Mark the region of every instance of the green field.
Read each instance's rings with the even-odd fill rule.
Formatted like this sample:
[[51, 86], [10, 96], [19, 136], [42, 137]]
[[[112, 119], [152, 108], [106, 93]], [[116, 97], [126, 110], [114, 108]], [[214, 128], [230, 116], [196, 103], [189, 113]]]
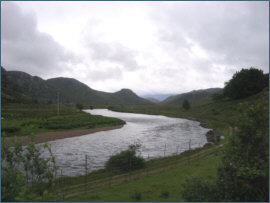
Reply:
[[[186, 110], [182, 109], [181, 105], [175, 106], [162, 106], [158, 105], [148, 106], [112, 106], [109, 108], [116, 111], [149, 114], [186, 118], [200, 121], [205, 126], [212, 128], [218, 133], [226, 137], [218, 145], [206, 146], [200, 149], [185, 152], [179, 155], [150, 160], [146, 162], [146, 168], [126, 173], [123, 173], [118, 170], [113, 171], [104, 169], [95, 171], [87, 174], [87, 176], [69, 177], [62, 177], [55, 180], [55, 184], [58, 195], [64, 201], [88, 202], [92, 201], [97, 202], [105, 202], [109, 201], [119, 202], [138, 201], [145, 202], [149, 201], [160, 202], [179, 202], [184, 200], [181, 194], [182, 185], [188, 177], [200, 177], [210, 181], [215, 181], [216, 173], [222, 154], [222, 144], [226, 144], [230, 132], [229, 127], [233, 127], [235, 123], [241, 115], [239, 112], [239, 106], [257, 104], [263, 100], [268, 100], [268, 92], [264, 91], [263, 92], [241, 100], [231, 100], [225, 99], [200, 105], [191, 105], [191, 110]], [[60, 116], [56, 116], [56, 106], [47, 106], [10, 105], [2, 109], [2, 127], [11, 123], [18, 127], [17, 132], [9, 132], [9, 136], [16, 134], [22, 135], [32, 132], [67, 130], [71, 128], [76, 128], [80, 129], [108, 125], [114, 125], [122, 121], [117, 119], [107, 118], [100, 116], [94, 116], [79, 112], [75, 108], [65, 107], [61, 107]]]
[[[221, 146], [210, 146], [195, 150], [191, 152], [186, 152], [180, 155], [148, 161], [146, 169], [136, 171], [131, 174], [120, 174], [116, 172], [112, 174], [104, 169], [87, 175], [88, 190], [85, 193], [85, 176], [65, 179], [72, 186], [64, 191], [66, 201], [121, 201], [150, 201], [161, 202], [184, 201], [181, 195], [181, 188], [186, 178], [191, 177], [199, 176], [205, 179], [214, 181], [222, 150]], [[109, 108], [116, 111], [149, 114], [188, 118], [201, 121], [205, 125], [212, 128], [226, 138], [219, 143], [226, 143], [229, 132], [229, 126], [233, 126], [240, 115], [239, 111], [239, 105], [255, 105], [263, 100], [268, 100], [268, 92], [264, 91], [256, 95], [240, 100], [222, 100], [205, 104], [193, 106], [187, 111], [180, 106], [139, 106], [114, 106]], [[95, 185], [101, 181], [105, 181], [98, 189]], [[151, 175], [151, 171], [162, 169], [165, 169]], [[121, 177], [125, 178], [125, 182], [116, 182]], [[204, 154], [201, 158], [199, 154]], [[136, 173], [142, 175], [136, 176]], [[212, 150], [210, 154], [208, 150]], [[145, 175], [148, 171], [149, 175]], [[109, 185], [115, 183], [115, 185]]]
[[226, 134], [228, 132], [229, 126], [233, 126], [238, 119], [239, 115], [239, 104], [244, 104], [249, 105], [253, 104], [255, 105], [263, 100], [265, 101], [268, 100], [268, 95], [269, 95], [268, 91], [263, 91], [257, 94], [244, 99], [234, 100], [224, 99], [216, 101], [211, 101], [207, 103], [192, 105], [191, 103], [191, 109], [187, 110], [182, 108], [182, 104], [170, 106], [161, 105], [145, 106], [112, 106], [108, 108], [112, 110], [122, 112], [139, 113], [157, 115], [162, 115], [172, 117], [186, 118], [188, 119], [200, 121], [202, 125], [213, 129], [217, 132], [221, 134]]
[[76, 109], [72, 107], [61, 106], [59, 115], [57, 115], [57, 109], [56, 105], [40, 105], [18, 104], [8, 105], [2, 106], [1, 125], [1, 133], [5, 133], [6, 136], [11, 136], [34, 135], [43, 132], [58, 131], [62, 131], [78, 129], [87, 129], [94, 128], [111, 126], [124, 124], [124, 121], [116, 118], [103, 117], [103, 116], [90, 115], [89, 113], [81, 112]]
[[109, 171], [105, 169], [95, 171], [87, 175], [87, 182], [85, 176], [81, 176], [69, 178], [61, 178], [56, 181], [57, 187], [59, 191], [59, 195], [62, 195], [63, 201], [138, 201], [134, 195], [137, 193], [141, 195], [140, 201], [183, 201], [181, 194], [181, 186], [187, 177], [202, 176], [210, 180], [214, 178], [216, 173], [215, 172], [220, 157], [219, 156], [220, 147], [216, 146], [208, 146], [203, 148], [194, 150], [173, 156], [151, 160], [147, 162], [146, 168], [126, 173], [122, 173], [119, 171]]

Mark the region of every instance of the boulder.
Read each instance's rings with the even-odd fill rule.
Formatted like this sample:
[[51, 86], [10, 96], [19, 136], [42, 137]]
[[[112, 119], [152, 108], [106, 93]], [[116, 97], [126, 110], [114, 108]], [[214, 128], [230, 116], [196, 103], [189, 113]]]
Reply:
[[219, 142], [218, 141], [220, 140], [220, 135], [219, 135], [212, 130], [209, 130], [206, 134], [207, 141], [215, 144]]

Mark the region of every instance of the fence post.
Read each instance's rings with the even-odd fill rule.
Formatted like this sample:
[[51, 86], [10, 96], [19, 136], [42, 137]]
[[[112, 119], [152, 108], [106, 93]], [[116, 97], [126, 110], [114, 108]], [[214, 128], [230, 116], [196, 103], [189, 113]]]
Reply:
[[190, 162], [190, 157], [191, 143], [191, 139], [189, 139], [189, 146], [188, 159], [188, 165]]
[[178, 156], [179, 149], [179, 145], [177, 145], [177, 153], [176, 153]]
[[85, 156], [85, 193], [87, 193], [87, 153]]
[[165, 157], [166, 151], [166, 145], [165, 143], [164, 153], [164, 157]]
[[131, 169], [131, 154], [129, 152], [129, 180], [130, 182]]

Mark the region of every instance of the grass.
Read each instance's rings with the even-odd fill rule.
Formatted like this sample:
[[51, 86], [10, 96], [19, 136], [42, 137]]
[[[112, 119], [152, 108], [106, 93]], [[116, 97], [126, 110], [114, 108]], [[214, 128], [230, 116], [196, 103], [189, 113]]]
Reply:
[[8, 136], [18, 136], [35, 134], [43, 132], [58, 131], [80, 129], [87, 129], [100, 127], [104, 127], [124, 124], [124, 121], [116, 118], [105, 117], [96, 115], [90, 115], [89, 113], [81, 112], [74, 108], [70, 107], [61, 106], [60, 110], [60, 114], [61, 115], [57, 116], [57, 107], [54, 105], [38, 105], [15, 104], [2, 106], [1, 133], [5, 133], [7, 137]]
[[[182, 185], [187, 177], [194, 176], [199, 176], [204, 177], [207, 179], [212, 179], [215, 177], [217, 164], [219, 161], [219, 155], [209, 154], [205, 157], [191, 160], [189, 164], [185, 161], [186, 154], [185, 156], [181, 155], [165, 158], [159, 160], [162, 164], [168, 163], [168, 159], [174, 159], [175, 162], [171, 168], [145, 176], [136, 178], [129, 182], [123, 182], [117, 185], [105, 186], [104, 188], [84, 194], [84, 192], [79, 194], [75, 196], [64, 199], [66, 201], [86, 202], [95, 201], [102, 202], [113, 201], [111, 202], [118, 201], [123, 202], [132, 201], [144, 201], [142, 202], [153, 201], [160, 202], [183, 201], [183, 198], [181, 196], [181, 191]], [[78, 192], [78, 190], [70, 190], [68, 193], [70, 194]], [[94, 182], [89, 181], [89, 185], [94, 184]], [[148, 167], [153, 164], [150, 160]], [[160, 167], [155, 166], [155, 170]], [[177, 165], [178, 162], [183, 164]], [[163, 167], [168, 165], [162, 165]]]
[[[140, 201], [145, 202], [149, 201], [160, 202], [177, 202], [184, 201], [181, 195], [182, 185], [187, 177], [192, 177], [199, 176], [205, 179], [211, 180], [215, 179], [217, 167], [219, 164], [221, 154], [218, 146], [208, 146], [201, 149], [196, 149], [189, 152], [185, 152], [179, 155], [150, 160], [146, 164], [146, 169], [139, 170], [123, 174], [119, 170], [111, 171], [103, 169], [87, 174], [87, 180], [85, 176], [71, 177], [62, 178], [57, 180], [61, 182], [57, 187], [65, 196], [64, 201], [88, 202], [92, 201], [97, 202], [117, 202]], [[239, 103], [255, 104], [264, 99], [268, 99], [268, 92], [263, 92], [248, 98], [240, 100], [222, 100], [214, 102], [191, 106], [190, 110], [186, 111], [182, 109], [181, 104], [178, 106], [161, 106], [157, 105], [151, 106], [114, 106], [110, 108], [117, 111], [158, 115], [187, 118], [200, 121], [204, 124], [225, 136], [229, 135], [229, 126], [233, 126], [239, 117], [238, 108]], [[54, 114], [47, 113], [48, 116], [40, 117], [48, 121], [56, 119], [54, 109]], [[12, 113], [18, 115], [8, 115], [14, 118], [18, 119], [20, 116], [19, 112], [24, 111], [22, 107]], [[70, 114], [68, 110], [63, 116], [67, 118], [72, 114], [76, 115], [76, 111]], [[37, 118], [35, 113], [31, 113], [35, 115], [27, 116], [32, 119]], [[88, 183], [87, 193], [85, 191], [85, 184], [86, 179]]]
[[171, 106], [158, 105], [148, 106], [111, 106], [110, 109], [115, 111], [124, 112], [139, 113], [157, 115], [163, 115], [173, 117], [185, 118], [193, 120], [201, 121], [202, 126], [206, 126], [213, 129], [217, 132], [221, 134], [225, 134], [228, 132], [229, 126], [234, 126], [234, 124], [238, 119], [239, 114], [238, 109], [239, 103], [256, 104], [262, 100], [268, 100], [268, 91], [262, 91], [260, 93], [247, 98], [237, 100], [233, 100], [225, 99], [217, 101], [211, 101], [207, 103], [192, 105], [190, 110], [185, 110], [182, 108], [182, 104]]
[[[88, 201], [105, 202], [107, 201], [116, 202], [140, 201], [145, 202], [151, 201], [158, 202], [177, 202], [184, 201], [181, 195], [181, 191], [182, 185], [187, 177], [193, 177], [198, 176], [208, 180], [215, 180], [216, 172], [220, 159], [220, 153], [218, 153], [218, 147], [214, 146], [208, 146], [201, 149], [197, 149], [190, 152], [185, 152], [180, 155], [151, 160], [146, 163], [146, 170], [150, 172], [152, 170], [165, 169], [152, 174], [132, 179], [131, 181], [105, 187], [85, 193], [78, 187], [70, 190], [69, 194], [75, 193], [75, 197], [69, 197], [64, 201], [75, 201], [90, 202]], [[182, 117], [201, 121], [205, 125], [213, 129], [226, 137], [229, 135], [229, 126], [233, 126], [238, 119], [239, 115], [238, 109], [239, 103], [245, 103], [249, 105], [253, 104], [255, 105], [262, 100], [268, 100], [268, 92], [260, 92], [262, 93], [240, 100], [222, 100], [205, 104], [193, 106], [189, 111], [183, 110], [180, 105], [176, 106], [118, 106], [110, 107], [112, 110], [124, 112], [141, 113], [157, 115], [162, 115], [176, 117]], [[98, 178], [113, 176], [103, 169], [102, 171], [93, 173], [92, 185]], [[205, 154], [195, 159], [189, 158], [201, 153]], [[89, 184], [91, 184], [91, 173], [89, 176]], [[212, 149], [215, 149], [212, 153], [207, 152]], [[140, 170], [133, 174], [144, 172]], [[226, 139], [221, 142], [225, 143]], [[75, 178], [72, 180], [79, 180]], [[118, 173], [116, 171], [114, 175]]]

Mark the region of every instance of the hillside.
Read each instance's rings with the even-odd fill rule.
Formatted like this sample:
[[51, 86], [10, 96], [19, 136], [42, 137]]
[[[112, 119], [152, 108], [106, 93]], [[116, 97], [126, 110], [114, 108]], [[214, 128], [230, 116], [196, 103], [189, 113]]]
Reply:
[[159, 103], [161, 101], [157, 99], [152, 97], [146, 97], [148, 98], [144, 98], [154, 103]]
[[212, 95], [216, 93], [221, 92], [222, 89], [220, 88], [211, 88], [207, 89], [199, 90], [194, 90], [190, 92], [185, 93], [173, 96], [170, 97], [161, 102], [160, 104], [165, 105], [182, 105], [182, 104], [185, 98], [186, 99], [193, 105], [205, 103], [211, 100]]
[[36, 100], [48, 102], [56, 102], [57, 98], [57, 94], [59, 93], [61, 103], [79, 103], [91, 105], [148, 105], [153, 103], [138, 96], [132, 91], [127, 89], [123, 89], [119, 91], [114, 93], [110, 93], [99, 91], [92, 89], [86, 85], [75, 79], [71, 78], [65, 78], [61, 77], [44, 80], [41, 78], [36, 76], [32, 76], [27, 73], [19, 71], [7, 71], [1, 66], [2, 78], [2, 102], [12, 102], [23, 103], [28, 102], [32, 100]]

